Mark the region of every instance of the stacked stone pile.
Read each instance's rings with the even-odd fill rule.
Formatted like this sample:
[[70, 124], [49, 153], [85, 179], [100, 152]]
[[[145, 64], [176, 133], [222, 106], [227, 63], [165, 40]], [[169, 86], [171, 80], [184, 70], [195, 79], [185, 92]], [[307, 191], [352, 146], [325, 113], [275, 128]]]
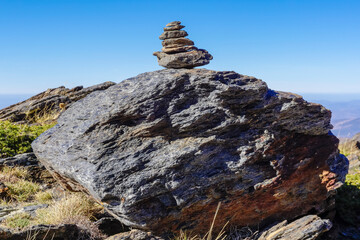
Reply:
[[208, 64], [213, 57], [209, 54], [206, 50], [200, 49], [194, 46], [194, 42], [187, 38], [184, 38], [189, 35], [186, 31], [182, 30], [185, 26], [181, 25], [181, 21], [175, 21], [167, 24], [159, 38], [162, 42], [163, 47], [161, 52], [156, 52], [152, 54], [158, 57], [159, 66], [160, 65], [167, 68], [193, 68], [197, 66], [202, 66]]

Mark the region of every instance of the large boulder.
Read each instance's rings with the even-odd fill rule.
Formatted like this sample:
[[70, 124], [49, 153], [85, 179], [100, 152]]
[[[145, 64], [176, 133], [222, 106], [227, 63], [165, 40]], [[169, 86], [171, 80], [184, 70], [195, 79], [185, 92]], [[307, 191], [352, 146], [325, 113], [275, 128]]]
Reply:
[[231, 225], [246, 226], [262, 226], [278, 220], [291, 219], [310, 213], [323, 213], [333, 204], [331, 193], [343, 182], [348, 166], [347, 159], [339, 154], [337, 149], [338, 139], [329, 132], [331, 112], [320, 105], [307, 102], [299, 95], [273, 91], [262, 80], [226, 71], [219, 72], [203, 69], [167, 69], [143, 74], [126, 80], [103, 91], [92, 93], [85, 98], [75, 103], [61, 115], [56, 126], [41, 135], [32, 146], [37, 157], [64, 185], [73, 190], [86, 191], [103, 204], [115, 216], [127, 226], [151, 231], [157, 234], [189, 229], [196, 233], [204, 233], [208, 231], [219, 201], [221, 206], [216, 218], [216, 227], [220, 228], [229, 221]]

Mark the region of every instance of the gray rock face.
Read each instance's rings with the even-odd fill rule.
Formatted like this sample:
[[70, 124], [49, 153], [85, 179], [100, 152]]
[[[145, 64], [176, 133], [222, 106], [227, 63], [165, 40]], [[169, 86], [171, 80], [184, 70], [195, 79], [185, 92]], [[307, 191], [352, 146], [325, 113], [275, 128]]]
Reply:
[[162, 33], [159, 38], [164, 41], [162, 43], [163, 47], [161, 52], [154, 52], [153, 55], [157, 57], [159, 65], [168, 68], [172, 68], [177, 69], [182, 68], [186, 68], [190, 69], [198, 66], [202, 66], [207, 64], [214, 58], [205, 50], [196, 48], [193, 41], [184, 37], [188, 35], [186, 31], [180, 30], [185, 26], [182, 26], [180, 21], [175, 21], [165, 25], [167, 26]]
[[289, 224], [286, 220], [280, 223], [261, 233], [259, 238], [256, 240], [289, 240], [287, 239], [296, 240], [315, 240], [325, 232], [329, 231], [331, 229], [332, 225], [331, 221], [327, 219], [322, 219], [315, 215], [308, 215], [297, 220]]
[[237, 226], [262, 226], [277, 220], [292, 219], [312, 211], [323, 212], [327, 210], [328, 193], [343, 179], [345, 172], [336, 168], [347, 169], [346, 163], [338, 157], [337, 138], [330, 133], [330, 112], [320, 105], [306, 102], [298, 95], [270, 90], [264, 81], [232, 72], [219, 72], [202, 69], [168, 69], [141, 74], [100, 92], [95, 92], [75, 103], [61, 115], [56, 126], [41, 135], [32, 145], [38, 159], [69, 188], [76, 190], [84, 190], [103, 203], [108, 210], [127, 226], [151, 231], [156, 234], [190, 228], [196, 233], [208, 232], [217, 204], [222, 201], [216, 224], [221, 227], [228, 221]]

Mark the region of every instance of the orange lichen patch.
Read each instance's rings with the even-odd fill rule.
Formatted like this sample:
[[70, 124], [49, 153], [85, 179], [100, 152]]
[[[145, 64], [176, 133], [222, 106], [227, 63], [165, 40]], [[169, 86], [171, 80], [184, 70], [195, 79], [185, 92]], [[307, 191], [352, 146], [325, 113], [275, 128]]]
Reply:
[[326, 185], [327, 190], [330, 191], [335, 189], [341, 186], [343, 184], [337, 179], [338, 177], [339, 176], [335, 173], [328, 171], [323, 171], [322, 174], [319, 175], [321, 179], [321, 183]]
[[66, 106], [66, 104], [65, 103], [61, 103], [60, 102], [59, 107], [61, 110], [62, 111], [64, 111]]

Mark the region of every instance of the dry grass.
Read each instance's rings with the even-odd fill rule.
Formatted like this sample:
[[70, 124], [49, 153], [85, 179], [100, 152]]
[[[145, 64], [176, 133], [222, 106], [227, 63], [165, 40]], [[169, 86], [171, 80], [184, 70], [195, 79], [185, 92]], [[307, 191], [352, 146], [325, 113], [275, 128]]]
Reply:
[[37, 192], [34, 197], [35, 201], [43, 204], [48, 204], [52, 202], [53, 200], [53, 195], [51, 190], [46, 190], [48, 191], [41, 192]]
[[29, 177], [29, 173], [28, 172], [25, 168], [21, 167], [11, 167], [5, 166], [1, 169], [0, 174], [0, 182], [6, 182], [15, 183], [20, 179], [25, 179]]
[[66, 222], [70, 219], [74, 218], [78, 216], [83, 216], [89, 219], [93, 217], [94, 213], [101, 211], [102, 207], [95, 202], [91, 200], [83, 194], [78, 193], [74, 193], [65, 197], [59, 201], [54, 201], [48, 208], [42, 209], [37, 210], [37, 215], [36, 219], [37, 223], [42, 224], [61, 224]]
[[9, 197], [18, 201], [19, 202], [23, 202], [27, 201], [32, 200], [35, 194], [39, 191], [40, 191], [40, 185], [36, 183], [22, 179], [21, 179], [14, 183], [8, 183], [6, 184], [9, 189], [8, 194]]
[[[29, 172], [25, 168], [21, 167], [12, 167], [4, 166], [0, 172], [0, 182], [3, 182], [8, 189], [7, 192], [7, 198], [15, 200], [19, 202], [23, 202], [28, 201], [33, 199], [33, 195], [37, 193], [40, 189], [40, 185], [36, 183], [26, 180], [29, 176]], [[2, 203], [8, 202], [3, 199]]]
[[209, 231], [203, 236], [195, 235], [190, 232], [184, 231], [181, 230], [178, 236], [175, 236], [174, 240], [219, 240], [224, 240], [228, 237], [227, 236], [225, 233], [225, 229], [228, 223], [227, 223], [222, 227], [221, 231], [217, 234], [215, 238], [213, 238], [213, 232], [217, 215], [220, 209], [221, 203], [222, 202], [219, 202], [211, 225]]
[[[27, 233], [26, 239], [24, 240], [36, 240], [40, 239], [38, 237], [39, 232], [37, 231], [33, 232], [29, 230]], [[42, 240], [46, 240], [50, 229], [50, 227], [47, 232], [43, 238], [42, 239]], [[53, 240], [55, 235], [55, 232], [50, 239], [51, 240]]]
[[25, 120], [30, 123], [36, 123], [42, 125], [48, 124], [55, 123], [58, 118], [63, 110], [65, 109], [65, 107], [64, 103], [60, 103], [59, 108], [60, 106], [61, 111], [54, 109], [54, 104], [49, 106], [46, 106], [42, 109], [36, 109], [26, 112], [26, 115]]

